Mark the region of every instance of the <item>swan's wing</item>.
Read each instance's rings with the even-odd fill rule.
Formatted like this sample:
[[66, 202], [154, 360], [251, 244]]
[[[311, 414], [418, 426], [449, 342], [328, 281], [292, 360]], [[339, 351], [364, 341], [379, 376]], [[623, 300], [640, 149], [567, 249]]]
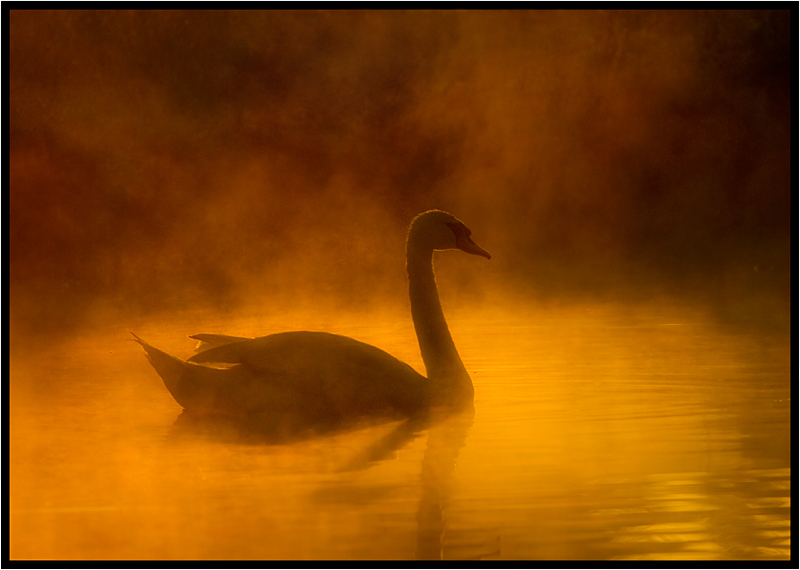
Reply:
[[347, 337], [320, 332], [294, 331], [240, 341], [209, 349], [190, 358], [188, 362], [240, 364], [260, 381], [297, 395], [306, 407], [318, 406], [322, 409], [339, 409], [344, 413], [357, 414], [360, 409], [367, 410], [388, 407], [398, 410], [414, 410], [426, 396], [428, 381], [411, 367], [378, 348]]
[[201, 352], [213, 348], [245, 340], [251, 340], [250, 338], [218, 334], [204, 334], [189, 335], [191, 339], [199, 340], [195, 348], [195, 352]]
[[221, 366], [243, 366], [262, 381], [283, 385], [285, 390], [301, 389], [304, 384], [312, 391], [319, 390], [319, 386], [307, 385], [311, 381], [320, 378], [316, 372], [320, 365], [330, 361], [330, 348], [323, 338], [322, 343], [315, 333], [279, 333], [274, 335], [252, 339], [245, 339], [214, 347], [196, 354], [187, 360], [192, 363]]
[[239, 338], [237, 340], [217, 345], [213, 345], [204, 351], [201, 348], [202, 343], [206, 342], [204, 337], [225, 336], [223, 335], [206, 335], [202, 334], [192, 336], [200, 341], [198, 347], [199, 352], [186, 361], [197, 363], [211, 363], [240, 364], [247, 360], [247, 354], [252, 351], [252, 347], [246, 346], [255, 339], [249, 339], [234, 337], [227, 337], [232, 339]]
[[191, 357], [188, 362], [206, 363], [243, 364], [255, 371], [267, 372], [282, 370], [289, 374], [307, 374], [313, 372], [327, 372], [346, 371], [354, 373], [360, 369], [373, 370], [389, 375], [398, 374], [425, 380], [413, 368], [380, 349], [348, 337], [322, 332], [292, 331], [251, 339], [244, 339], [208, 349]]

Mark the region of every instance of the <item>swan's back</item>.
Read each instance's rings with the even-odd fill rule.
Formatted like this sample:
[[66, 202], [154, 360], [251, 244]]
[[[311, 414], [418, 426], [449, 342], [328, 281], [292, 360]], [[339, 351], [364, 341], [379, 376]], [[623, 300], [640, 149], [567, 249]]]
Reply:
[[[293, 331], [233, 342], [205, 350], [188, 359], [190, 363], [220, 365], [227, 367], [225, 378], [215, 390], [214, 402], [208, 405], [225, 409], [250, 410], [288, 416], [301, 423], [340, 423], [346, 420], [367, 417], [386, 417], [409, 416], [424, 409], [429, 395], [429, 381], [411, 367], [378, 348], [344, 336], [321, 332]], [[184, 406], [192, 409], [191, 394], [186, 394]], [[203, 385], [204, 406], [208, 401], [208, 385]], [[191, 392], [190, 379], [183, 383]]]

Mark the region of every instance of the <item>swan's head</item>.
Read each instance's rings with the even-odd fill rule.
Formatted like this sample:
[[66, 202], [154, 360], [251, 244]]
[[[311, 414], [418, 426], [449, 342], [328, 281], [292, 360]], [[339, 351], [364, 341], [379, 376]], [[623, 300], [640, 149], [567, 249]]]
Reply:
[[435, 250], [459, 249], [467, 253], [478, 255], [491, 259], [491, 255], [475, 243], [471, 238], [471, 231], [459, 220], [454, 216], [446, 212], [438, 210], [431, 210], [418, 215], [412, 222], [409, 230], [408, 241], [409, 246], [413, 244]]

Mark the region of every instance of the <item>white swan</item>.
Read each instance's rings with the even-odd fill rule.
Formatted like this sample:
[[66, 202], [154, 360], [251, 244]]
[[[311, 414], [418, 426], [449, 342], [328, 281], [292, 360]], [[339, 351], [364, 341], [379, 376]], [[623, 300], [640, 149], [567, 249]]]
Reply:
[[436, 405], [459, 407], [473, 403], [473, 385], [454, 344], [444, 317], [434, 277], [433, 250], [457, 249], [491, 259], [489, 254], [470, 239], [471, 231], [458, 219], [444, 211], [432, 210], [417, 216], [410, 226], [406, 246], [411, 312], [427, 374], [425, 378], [408, 365], [376, 347], [343, 336], [321, 332], [296, 331], [280, 333], [254, 339], [210, 334], [195, 335], [199, 348], [209, 348], [184, 361], [155, 348], [133, 335], [177, 402], [190, 412], [217, 413], [233, 416], [256, 414], [281, 431], [320, 425], [333, 426], [365, 418], [413, 417]]

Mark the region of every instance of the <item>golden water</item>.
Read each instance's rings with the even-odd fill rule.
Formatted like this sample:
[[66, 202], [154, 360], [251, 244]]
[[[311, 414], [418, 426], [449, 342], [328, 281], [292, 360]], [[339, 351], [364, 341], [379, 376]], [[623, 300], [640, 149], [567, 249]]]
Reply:
[[321, 321], [313, 315], [286, 315], [237, 321], [196, 314], [159, 322], [128, 322], [45, 347], [12, 337], [10, 421], [10, 554], [12, 559], [410, 559], [788, 559], [790, 554], [790, 354], [788, 334], [750, 331], [722, 325], [686, 308], [585, 307], [451, 315], [449, 325], [475, 385], [475, 413], [444, 419], [376, 459], [367, 452], [403, 426], [395, 423], [279, 445], [253, 443], [175, 424], [181, 411], [134, 343], [126, 341], [128, 327], [153, 344], [185, 358], [193, 347], [184, 336], [201, 331], [257, 335], [295, 328], [329, 330], [375, 344], [422, 370], [410, 320], [405, 314], [373, 320], [364, 314]]

